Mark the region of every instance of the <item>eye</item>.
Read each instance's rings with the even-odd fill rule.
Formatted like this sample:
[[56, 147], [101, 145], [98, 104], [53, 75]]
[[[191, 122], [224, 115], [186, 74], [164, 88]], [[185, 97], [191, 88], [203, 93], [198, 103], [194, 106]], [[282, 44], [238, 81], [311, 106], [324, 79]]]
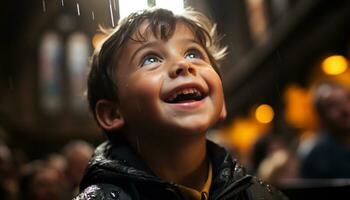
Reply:
[[199, 50], [195, 49], [192, 49], [188, 51], [185, 56], [186, 59], [202, 59], [202, 57], [203, 57], [201, 52]]
[[161, 61], [157, 56], [153, 55], [148, 55], [150, 56], [146, 56], [143, 60], [141, 64], [141, 66], [149, 65], [155, 63], [157, 63]]

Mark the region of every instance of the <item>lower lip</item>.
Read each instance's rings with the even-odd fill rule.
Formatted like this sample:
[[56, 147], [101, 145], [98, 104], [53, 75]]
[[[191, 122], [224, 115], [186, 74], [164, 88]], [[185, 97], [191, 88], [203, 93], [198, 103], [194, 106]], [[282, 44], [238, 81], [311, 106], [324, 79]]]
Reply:
[[179, 109], [191, 109], [196, 108], [200, 106], [204, 103], [205, 99], [205, 98], [199, 101], [191, 101], [178, 103], [170, 104], [172, 106]]

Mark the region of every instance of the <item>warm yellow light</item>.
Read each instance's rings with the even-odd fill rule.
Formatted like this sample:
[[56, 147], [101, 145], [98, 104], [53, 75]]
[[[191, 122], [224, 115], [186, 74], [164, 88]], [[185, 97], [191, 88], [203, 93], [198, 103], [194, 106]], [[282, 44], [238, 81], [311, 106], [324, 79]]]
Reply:
[[292, 84], [287, 86], [285, 90], [284, 96], [285, 112], [285, 119], [290, 125], [299, 129], [308, 130], [314, 130], [317, 126], [317, 116], [314, 109], [313, 102], [313, 96], [311, 92], [305, 89], [300, 86]]
[[94, 49], [97, 48], [106, 37], [108, 35], [100, 33], [96, 33], [93, 37], [92, 40], [92, 44]]
[[259, 105], [255, 112], [255, 116], [257, 120], [261, 123], [268, 123], [272, 121], [274, 116], [274, 112], [271, 106], [270, 106], [266, 104]]
[[156, 0], [156, 5], [157, 7], [166, 9], [170, 10], [175, 13], [181, 13], [184, 9], [184, 0], [170, 0], [172, 1], [166, 0]]
[[[130, 13], [138, 11], [144, 9], [148, 7], [148, 1], [146, 0], [118, 0], [119, 4], [119, 13], [120, 19], [121, 19], [129, 15]], [[110, 6], [111, 16], [113, 13], [113, 9], [111, 9], [111, 4], [110, 2]]]
[[229, 136], [229, 140], [232, 146], [236, 148], [240, 153], [247, 152], [252, 146], [260, 135], [264, 133], [268, 128], [267, 124], [263, 124], [258, 122], [252, 118], [236, 118], [233, 123], [231, 127], [227, 130]]
[[322, 63], [322, 68], [325, 73], [329, 75], [338, 75], [342, 73], [347, 70], [348, 64], [347, 60], [344, 56], [338, 55], [334, 55], [326, 58]]

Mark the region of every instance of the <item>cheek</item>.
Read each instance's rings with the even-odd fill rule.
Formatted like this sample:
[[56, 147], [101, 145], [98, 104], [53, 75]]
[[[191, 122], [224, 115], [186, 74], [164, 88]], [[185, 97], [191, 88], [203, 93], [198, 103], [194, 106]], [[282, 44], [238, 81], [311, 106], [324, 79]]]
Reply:
[[131, 77], [131, 81], [133, 85], [134, 83], [135, 89], [136, 90], [132, 91], [137, 93], [135, 95], [139, 96], [140, 100], [144, 100], [149, 99], [155, 100], [155, 98], [158, 98], [160, 94], [160, 90], [162, 82], [161, 80], [161, 76], [160, 76], [156, 74], [152, 75], [153, 74], [144, 74], [140, 76]]
[[138, 74], [129, 76], [123, 85], [123, 88], [119, 88], [120, 94], [120, 100], [123, 107], [127, 107], [133, 110], [137, 109], [137, 112], [142, 112], [154, 107], [157, 103], [159, 98], [160, 93], [160, 89], [162, 82], [160, 76], [149, 74]]
[[223, 87], [222, 84], [221, 79], [217, 73], [217, 72], [211, 69], [207, 69], [209, 70], [204, 70], [202, 76], [207, 84], [209, 88], [212, 102], [213, 113], [214, 111], [216, 117], [221, 115], [223, 111], [224, 101]]
[[221, 79], [217, 73], [214, 69], [207, 69], [202, 71], [202, 76], [206, 82], [212, 94], [213, 93], [218, 98], [223, 98], [223, 90], [222, 83]]

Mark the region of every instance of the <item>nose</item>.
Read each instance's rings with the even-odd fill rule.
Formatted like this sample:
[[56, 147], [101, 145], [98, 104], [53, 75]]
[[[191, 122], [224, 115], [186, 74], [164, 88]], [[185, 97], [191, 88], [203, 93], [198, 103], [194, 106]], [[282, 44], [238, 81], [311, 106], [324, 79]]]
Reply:
[[181, 59], [180, 61], [176, 62], [172, 68], [171, 68], [169, 72], [169, 76], [172, 78], [175, 78], [179, 76], [186, 76], [191, 75], [196, 76], [196, 70], [189, 61], [185, 59]]

